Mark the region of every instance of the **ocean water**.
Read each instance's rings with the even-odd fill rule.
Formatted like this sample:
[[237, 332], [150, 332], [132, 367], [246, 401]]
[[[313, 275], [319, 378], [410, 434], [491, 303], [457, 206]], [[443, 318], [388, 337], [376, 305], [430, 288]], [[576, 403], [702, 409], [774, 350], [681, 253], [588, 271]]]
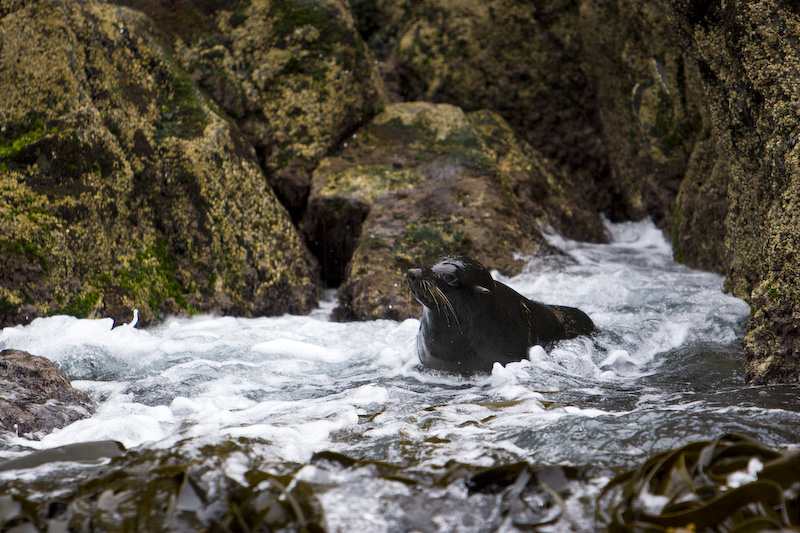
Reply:
[[526, 461], [534, 465], [590, 466], [598, 474], [565, 504], [574, 509], [570, 529], [591, 529], [591, 500], [613, 472], [640, 464], [654, 453], [729, 432], [750, 435], [771, 446], [795, 446], [800, 440], [800, 404], [795, 387], [746, 387], [743, 382], [741, 341], [749, 310], [747, 303], [722, 292], [723, 278], [673, 263], [671, 247], [651, 222], [608, 224], [614, 242], [604, 245], [573, 242], [554, 235], [548, 239], [565, 253], [559, 260], [529, 260], [523, 274], [510, 278], [494, 275], [521, 293], [541, 302], [581, 307], [601, 330], [595, 337], [563, 341], [549, 351], [532, 347], [528, 360], [495, 367], [490, 375], [466, 377], [429, 371], [420, 366], [414, 349], [419, 320], [336, 323], [328, 320], [336, 296], [331, 292], [312, 315], [250, 319], [214, 316], [170, 319], [158, 327], [144, 330], [106, 320], [85, 320], [62, 316], [34, 320], [30, 325], [5, 328], [0, 333], [0, 349], [17, 348], [54, 360], [98, 406], [94, 415], [34, 440], [8, 433], [0, 434], [0, 461], [19, 457], [31, 451], [86, 441], [117, 440], [127, 448], [195, 448], [246, 437], [250, 453], [267, 462], [306, 464], [296, 476], [316, 486], [329, 531], [478, 531], [482, 510], [454, 487], [417, 494], [405, 485], [375, 475], [368, 467], [340, 473], [308, 463], [314, 453], [331, 450], [363, 461], [377, 461], [422, 472], [441, 472], [454, 462], [479, 467]]

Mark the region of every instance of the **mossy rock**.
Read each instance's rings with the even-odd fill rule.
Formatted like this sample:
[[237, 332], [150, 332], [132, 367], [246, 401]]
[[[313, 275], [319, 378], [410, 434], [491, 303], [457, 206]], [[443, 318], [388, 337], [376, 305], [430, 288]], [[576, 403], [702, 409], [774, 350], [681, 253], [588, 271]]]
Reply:
[[729, 203], [727, 192], [730, 178], [727, 162], [719, 157], [714, 139], [708, 138], [697, 143], [688, 164], [686, 173], [679, 190], [671, 215], [669, 234], [673, 245], [673, 252], [675, 259], [692, 267], [723, 274], [727, 271], [728, 260], [725, 247], [726, 219]]
[[800, 270], [800, 214], [800, 150], [797, 145], [800, 122], [796, 109], [800, 87], [800, 58], [787, 43], [800, 40], [800, 16], [794, 4], [787, 2], [762, 3], [754, 6], [734, 5], [726, 7], [723, 17], [693, 2], [681, 1], [673, 3], [675, 20], [686, 47], [700, 70], [705, 85], [716, 149], [728, 170], [725, 256], [728, 262], [726, 285], [736, 295], [750, 301], [753, 312], [744, 341], [747, 379], [754, 383], [797, 382], [800, 378], [800, 293], [797, 289], [797, 274]]
[[[553, 253], [542, 237], [539, 229], [565, 219], [569, 204], [562, 186], [546, 159], [517, 138], [499, 115], [485, 112], [470, 115], [453, 105], [412, 102], [391, 105], [357, 133], [340, 155], [324, 159], [314, 173], [308, 209], [302, 223], [310, 247], [319, 258], [327, 283], [340, 286], [339, 303], [333, 317], [340, 319], [404, 318], [418, 315], [419, 309], [405, 288], [405, 272], [409, 267], [431, 262], [441, 255], [456, 254], [472, 256], [509, 275], [519, 272], [522, 262], [515, 259], [515, 253]], [[540, 187], [551, 199], [538, 203], [530, 193], [524, 205], [516, 191]], [[602, 227], [596, 214], [591, 222]], [[583, 207], [576, 203], [572, 207], [576, 213]]]
[[236, 122], [255, 149], [269, 181], [286, 207], [295, 215], [302, 211], [308, 194], [311, 172], [317, 163], [359, 126], [371, 118], [383, 102], [383, 87], [371, 53], [357, 32], [347, 4], [339, 0], [279, 0], [231, 1], [214, 4], [198, 1], [182, 2], [176, 7], [146, 0], [128, 0], [119, 2], [138, 8], [154, 18], [174, 47], [177, 59], [188, 74]]
[[253, 150], [235, 126], [223, 118], [171, 57], [158, 29], [140, 12], [99, 2], [61, 4], [47, 2], [12, 10], [0, 23], [4, 45], [0, 53], [4, 64], [13, 66], [0, 72], [0, 84], [9, 89], [0, 105], [0, 122], [6, 125], [0, 143], [0, 268], [0, 324], [22, 323], [37, 316], [65, 313], [83, 317], [111, 316], [120, 321], [130, 321], [138, 308], [141, 323], [148, 324], [167, 315], [214, 311], [247, 315], [309, 311], [316, 302], [316, 286], [307, 262], [307, 253], [286, 212], [268, 186]]

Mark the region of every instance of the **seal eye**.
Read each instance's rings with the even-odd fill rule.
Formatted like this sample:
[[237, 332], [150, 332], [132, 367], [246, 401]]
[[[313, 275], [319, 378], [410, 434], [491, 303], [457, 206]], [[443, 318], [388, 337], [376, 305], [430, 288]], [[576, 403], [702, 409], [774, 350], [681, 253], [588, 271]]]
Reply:
[[448, 284], [452, 286], [456, 286], [458, 283], [458, 279], [456, 275], [454, 273], [450, 272], [445, 272], [441, 274], [441, 279], [442, 279]]

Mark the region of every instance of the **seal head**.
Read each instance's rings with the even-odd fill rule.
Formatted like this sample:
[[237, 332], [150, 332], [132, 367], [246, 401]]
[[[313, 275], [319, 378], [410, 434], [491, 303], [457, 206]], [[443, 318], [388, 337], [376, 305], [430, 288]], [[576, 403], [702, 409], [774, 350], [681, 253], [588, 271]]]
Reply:
[[495, 361], [504, 364], [525, 359], [531, 346], [542, 345], [591, 333], [595, 330], [594, 324], [586, 314], [576, 308], [541, 304], [526, 298], [504, 284], [494, 280], [488, 270], [479, 262], [465, 257], [448, 256], [440, 258], [431, 268], [413, 268], [407, 271], [407, 282], [413, 295], [424, 307], [417, 339], [418, 356], [424, 366], [434, 369], [469, 374], [477, 372], [490, 372]]

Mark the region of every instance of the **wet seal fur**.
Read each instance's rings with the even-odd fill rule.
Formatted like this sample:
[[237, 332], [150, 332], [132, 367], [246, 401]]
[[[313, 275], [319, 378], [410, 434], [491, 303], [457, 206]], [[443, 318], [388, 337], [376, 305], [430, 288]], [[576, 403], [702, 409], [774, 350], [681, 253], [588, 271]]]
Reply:
[[440, 258], [431, 268], [413, 268], [407, 271], [407, 282], [413, 295], [424, 307], [417, 342], [419, 358], [423, 365], [432, 369], [469, 374], [477, 372], [490, 372], [495, 361], [504, 364], [527, 358], [529, 347], [536, 345], [545, 346], [553, 342], [593, 333], [595, 329], [593, 322], [585, 313], [577, 308], [544, 304], [529, 300], [501, 282], [495, 281], [485, 267], [477, 261], [462, 257], [447, 256]]

